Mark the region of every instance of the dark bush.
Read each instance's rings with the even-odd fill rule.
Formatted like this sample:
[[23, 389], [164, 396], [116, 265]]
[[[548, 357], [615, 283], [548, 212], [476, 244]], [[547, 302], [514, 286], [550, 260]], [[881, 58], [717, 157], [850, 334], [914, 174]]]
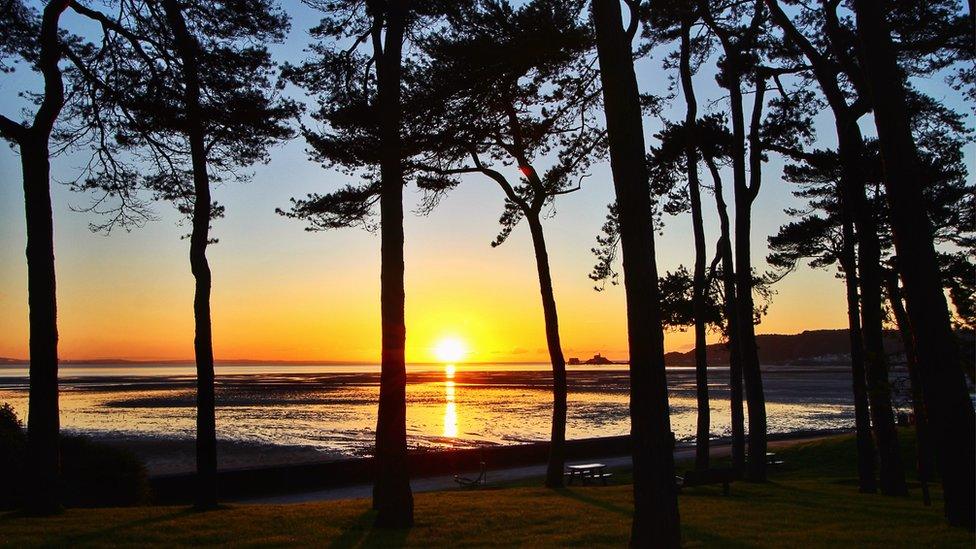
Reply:
[[147, 503], [149, 499], [149, 485], [147, 472], [142, 462], [130, 452], [123, 449], [94, 442], [84, 437], [70, 436], [62, 436], [61, 442], [62, 464], [62, 476], [64, 504], [70, 507], [106, 507], [139, 505]]
[[[61, 436], [61, 454], [63, 503], [69, 507], [102, 507], [138, 505], [148, 503], [150, 491], [147, 472], [141, 461], [130, 452], [76, 436]], [[7, 509], [15, 507], [22, 502], [25, 491], [29, 489], [25, 474], [27, 436], [12, 408], [4, 403], [0, 408], [0, 508]]]
[[0, 433], [7, 432], [21, 432], [22, 428], [22, 424], [12, 406], [8, 403], [2, 403], [0, 406]]
[[24, 465], [26, 461], [26, 435], [12, 407], [4, 402], [0, 407], [0, 509], [9, 509], [16, 506], [22, 496], [22, 480], [24, 476]]

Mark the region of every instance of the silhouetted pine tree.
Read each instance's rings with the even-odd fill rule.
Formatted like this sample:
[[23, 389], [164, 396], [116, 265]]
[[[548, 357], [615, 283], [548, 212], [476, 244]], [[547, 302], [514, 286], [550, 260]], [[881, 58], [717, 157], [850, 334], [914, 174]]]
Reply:
[[301, 65], [288, 68], [285, 75], [312, 94], [319, 106], [311, 115], [326, 127], [322, 133], [303, 128], [313, 160], [363, 175], [364, 182], [323, 195], [315, 194], [296, 200], [283, 215], [308, 221], [308, 230], [323, 230], [362, 224], [369, 226], [374, 207], [379, 202], [381, 243], [381, 302], [382, 346], [381, 377], [375, 448], [376, 476], [373, 493], [373, 507], [377, 510], [376, 525], [383, 527], [406, 527], [413, 524], [413, 500], [407, 467], [404, 284], [403, 186], [415, 173], [405, 162], [424, 148], [422, 142], [412, 129], [423, 124], [416, 111], [406, 108], [404, 43], [430, 30], [445, 13], [462, 8], [465, 2], [390, 0], [315, 0], [306, 2], [324, 13], [322, 21], [310, 31], [314, 41], [310, 47], [311, 58]]
[[[750, 239], [751, 231], [751, 207], [758, 193], [761, 182], [761, 151], [756, 147], [765, 103], [765, 92], [768, 75], [761, 74], [757, 69], [760, 54], [758, 45], [762, 37], [764, 17], [761, 3], [756, 2], [749, 15], [748, 4], [713, 13], [716, 7], [703, 0], [698, 3], [702, 17], [718, 38], [724, 54], [719, 63], [718, 83], [729, 91], [729, 97], [733, 137], [730, 148], [734, 182], [735, 212], [734, 254], [735, 258], [737, 318], [742, 319], [753, 317], [752, 272]], [[765, 404], [754, 327], [751, 322], [738, 322], [739, 349], [749, 413], [748, 459], [747, 468], [749, 478], [759, 481], [766, 479], [766, 442], [767, 428]], [[749, 163], [748, 180], [746, 166], [747, 158], [743, 87], [749, 81], [755, 86], [751, 129], [749, 133]]]
[[[564, 478], [567, 389], [565, 361], [560, 342], [557, 311], [542, 220], [556, 197], [577, 190], [593, 157], [605, 150], [605, 132], [594, 119], [600, 96], [597, 71], [592, 67], [593, 47], [592, 31], [581, 16], [584, 1], [534, 0], [516, 8], [505, 0], [489, 0], [451, 16], [445, 31], [420, 42], [424, 56], [409, 84], [409, 105], [420, 112], [427, 149], [412, 165], [427, 174], [418, 179], [419, 186], [429, 192], [427, 205], [432, 208], [441, 194], [457, 185], [461, 174], [480, 173], [499, 185], [505, 196], [505, 210], [500, 219], [502, 230], [491, 246], [501, 245], [523, 218], [528, 225], [534, 249], [545, 323], [547, 345], [553, 372], [553, 405], [550, 452], [545, 483], [549, 487], [562, 487]], [[544, 172], [535, 167], [546, 153], [557, 158]], [[522, 176], [513, 182], [505, 173], [505, 166], [516, 165]]]
[[52, 0], [45, 3], [40, 13], [20, 0], [12, 0], [0, 8], [0, 73], [12, 72], [21, 62], [40, 74], [44, 88], [33, 97], [36, 108], [31, 119], [22, 122], [0, 115], [0, 136], [20, 151], [26, 221], [30, 368], [28, 426], [28, 511], [39, 514], [55, 513], [61, 510], [59, 436], [58, 366], [58, 343], [53, 215], [50, 186], [50, 164], [52, 133], [67, 99], [61, 62], [69, 39], [60, 29], [60, 18], [67, 8], [68, 0]]
[[[708, 263], [705, 238], [699, 172], [699, 149], [696, 142], [696, 127], [698, 115], [698, 105], [692, 78], [699, 60], [709, 49], [709, 41], [700, 37], [692, 38], [693, 27], [701, 25], [695, 4], [690, 2], [658, 2], [647, 14], [650, 23], [645, 29], [645, 34], [652, 35], [651, 44], [678, 41], [677, 66], [682, 93], [686, 107], [686, 115], [681, 130], [684, 135], [680, 138], [687, 186], [687, 203], [691, 212], [695, 254], [692, 283], [692, 301], [695, 349], [697, 410], [696, 451], [695, 465], [697, 469], [707, 469], [709, 465], [710, 411], [708, 388], [706, 341], [706, 308], [707, 290], [706, 272]], [[675, 64], [671, 55], [665, 62], [666, 69]]]
[[[857, 35], [863, 76], [874, 113], [884, 170], [884, 180], [895, 247], [900, 260], [897, 265], [904, 287], [907, 313], [912, 324], [930, 424], [942, 481], [946, 515], [949, 523], [973, 529], [976, 524], [976, 473], [972, 465], [976, 459], [976, 419], [964, 376], [960, 368], [959, 349], [952, 330], [950, 313], [945, 299], [933, 236], [933, 225], [924, 208], [917, 207], [922, 203], [925, 177], [921, 170], [916, 143], [912, 134], [905, 79], [892, 39], [890, 22], [886, 20], [886, 7], [877, 0], [855, 0]], [[972, 40], [971, 28], [961, 35]], [[920, 10], [928, 3], [915, 3]]]
[[[732, 406], [733, 464], [740, 469], [744, 461], [744, 450], [741, 373], [737, 368], [738, 356], [735, 352], [735, 282], [730, 269], [725, 263], [731, 264], [731, 250], [728, 246], [728, 217], [722, 196], [722, 180], [719, 166], [727, 163], [729, 135], [720, 116], [710, 115], [697, 121], [695, 144], [701, 159], [711, 173], [722, 230], [715, 255], [709, 266], [704, 280], [705, 292], [701, 315], [705, 327], [714, 326], [721, 330], [730, 348], [730, 397]], [[665, 128], [654, 136], [660, 144], [652, 146], [646, 158], [650, 177], [650, 192], [655, 201], [656, 218], [663, 214], [678, 215], [690, 211], [690, 199], [686, 147], [689, 133], [683, 124], [665, 122]], [[682, 330], [696, 323], [694, 300], [694, 278], [683, 265], [674, 271], [668, 272], [659, 280], [663, 327], [669, 329]], [[620, 237], [616, 207], [613, 203], [608, 209], [607, 220], [597, 238], [597, 247], [592, 250], [598, 261], [589, 276], [599, 284], [594, 289], [602, 292], [607, 282], [617, 285], [616, 263]], [[768, 276], [753, 274], [753, 294], [759, 300], [754, 306], [753, 322], [758, 324], [768, 308], [773, 292], [771, 285], [775, 281]]]
[[[173, 0], [151, 3], [124, 0], [104, 13], [72, 1], [71, 8], [100, 25], [105, 37], [93, 64], [73, 60], [88, 82], [88, 103], [78, 114], [86, 119], [95, 151], [91, 176], [77, 187], [103, 193], [90, 210], [108, 215], [108, 220], [93, 228], [107, 230], [144, 223], [149, 217], [137, 196], [139, 188], [148, 190], [156, 198], [172, 201], [191, 222], [189, 262], [195, 282], [194, 305], [194, 347], [197, 371], [197, 479], [195, 501], [197, 508], [213, 508], [217, 505], [214, 370], [210, 300], [212, 278], [206, 251], [211, 242], [210, 223], [224, 211], [210, 198], [213, 183], [248, 178], [239, 170], [268, 159], [268, 150], [275, 144], [294, 135], [288, 121], [298, 113], [295, 105], [278, 97], [275, 63], [271, 59], [267, 44], [282, 40], [288, 30], [288, 18], [272, 0], [242, 3], [230, 1], [204, 2]], [[118, 206], [107, 209], [108, 197], [119, 199]]]
[[724, 333], [729, 351], [729, 378], [731, 418], [731, 450], [732, 466], [738, 471], [743, 470], [745, 465], [745, 431], [744, 424], [742, 359], [739, 347], [738, 312], [735, 283], [735, 273], [730, 222], [727, 205], [724, 198], [724, 185], [720, 167], [730, 163], [732, 136], [723, 117], [711, 114], [699, 120], [696, 126], [696, 142], [711, 177], [713, 194], [720, 223], [720, 236], [717, 246], [716, 260], [710, 270], [720, 269], [724, 324]]
[[[762, 166], [771, 151], [813, 141], [812, 119], [818, 108], [816, 99], [802, 80], [783, 83], [787, 78], [804, 71], [805, 67], [791, 45], [768, 33], [768, 17], [762, 0], [738, 4], [715, 4], [700, 0], [698, 4], [702, 18], [721, 46], [716, 81], [728, 91], [732, 127], [728, 150], [732, 168], [735, 203], [735, 254], [736, 297], [739, 319], [755, 317], [754, 290], [756, 283], [750, 242], [752, 207], [762, 184]], [[749, 456], [746, 475], [754, 481], [764, 481], [766, 477], [766, 417], [764, 396], [753, 322], [738, 322], [739, 348], [749, 412]], [[747, 88], [752, 98], [747, 132], [744, 99]]]
[[[842, 214], [851, 218], [856, 229], [858, 273], [863, 354], [872, 422], [880, 460], [880, 485], [882, 493], [890, 495], [904, 495], [907, 491], [892, 407], [887, 358], [883, 347], [883, 306], [881, 297], [882, 281], [880, 261], [881, 255], [878, 233], [878, 222], [866, 196], [863, 155], [864, 143], [857, 121], [867, 110], [867, 102], [859, 99], [856, 90], [850, 99], [839, 79], [842, 63], [853, 63], [852, 54], [839, 44], [833, 44], [832, 48], [814, 45], [792, 22], [775, 0], [768, 0], [772, 19], [782, 28], [787, 39], [803, 52], [834, 116], [838, 140], [840, 205]], [[868, 487], [862, 478], [862, 490]]]

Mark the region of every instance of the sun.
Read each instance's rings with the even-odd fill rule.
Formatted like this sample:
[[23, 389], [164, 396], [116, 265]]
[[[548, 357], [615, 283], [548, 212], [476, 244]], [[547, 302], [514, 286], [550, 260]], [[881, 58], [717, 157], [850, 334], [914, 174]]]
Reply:
[[433, 352], [438, 361], [446, 363], [454, 363], [462, 360], [468, 353], [467, 345], [463, 340], [457, 337], [443, 337], [433, 346]]

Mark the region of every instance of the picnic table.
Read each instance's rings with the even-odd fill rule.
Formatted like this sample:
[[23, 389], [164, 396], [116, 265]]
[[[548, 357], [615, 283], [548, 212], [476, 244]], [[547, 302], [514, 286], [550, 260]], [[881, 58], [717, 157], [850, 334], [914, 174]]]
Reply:
[[605, 472], [607, 465], [600, 463], [588, 463], [584, 464], [567, 465], [565, 475], [568, 476], [568, 484], [572, 484], [577, 477], [583, 485], [587, 484], [589, 480], [600, 480], [606, 486], [608, 478], [612, 476], [612, 473]]

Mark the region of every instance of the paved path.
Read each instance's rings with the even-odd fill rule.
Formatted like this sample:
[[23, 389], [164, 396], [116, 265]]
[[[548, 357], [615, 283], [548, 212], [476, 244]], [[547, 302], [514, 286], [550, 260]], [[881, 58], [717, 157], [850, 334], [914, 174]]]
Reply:
[[[360, 484], [307, 492], [238, 500], [241, 503], [266, 504], [294, 504], [310, 502], [336, 500], [370, 498], [372, 493], [372, 484]], [[501, 484], [533, 477], [544, 477], [546, 470], [546, 464], [501, 469], [488, 471], [488, 482]], [[413, 492], [426, 492], [453, 489], [458, 488], [451, 474], [410, 479]], [[610, 468], [630, 467], [632, 457], [628, 456], [612, 456], [584, 460], [587, 462], [598, 461], [605, 464]], [[769, 449], [779, 449], [812, 440], [827, 438], [823, 434], [786, 440], [769, 441]], [[694, 459], [695, 450], [693, 446], [676, 448], [675, 453], [675, 460]], [[727, 443], [712, 445], [711, 452], [712, 457], [724, 457], [729, 455], [731, 446]]]

